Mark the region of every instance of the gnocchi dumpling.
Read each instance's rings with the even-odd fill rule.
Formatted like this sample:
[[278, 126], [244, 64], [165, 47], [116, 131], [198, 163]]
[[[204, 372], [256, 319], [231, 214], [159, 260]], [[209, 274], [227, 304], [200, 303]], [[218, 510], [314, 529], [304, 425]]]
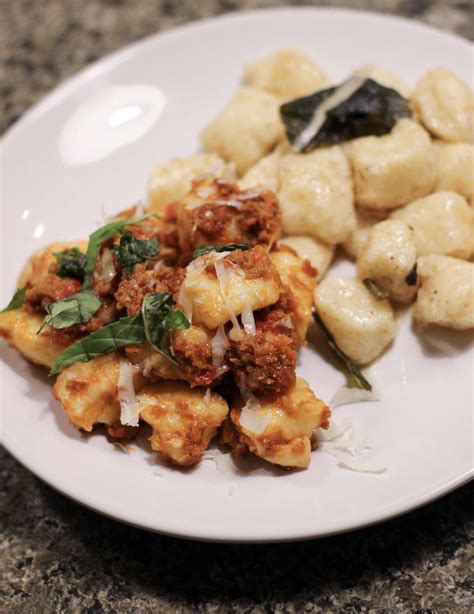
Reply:
[[313, 93], [317, 90], [328, 86], [329, 80], [314, 62], [297, 50], [293, 49], [282, 49], [271, 55], [249, 64], [245, 67], [244, 74], [245, 82], [249, 85], [266, 91], [276, 96], [283, 101], [305, 96]]
[[214, 251], [193, 261], [187, 270], [187, 274], [181, 286], [178, 302], [186, 312], [191, 311], [193, 324], [202, 324], [210, 329], [215, 329], [230, 321], [235, 322], [235, 318], [246, 309], [257, 310], [276, 303], [280, 295], [280, 278], [265, 249], [257, 246], [245, 252], [237, 250], [220, 258]]
[[64, 331], [56, 330], [47, 326], [38, 334], [39, 329], [45, 316], [38, 313], [31, 313], [23, 306], [19, 309], [4, 312], [0, 312], [0, 337], [4, 338], [10, 347], [14, 348], [28, 360], [34, 364], [50, 368], [56, 360], [74, 339]]
[[367, 364], [379, 356], [395, 337], [397, 328], [392, 308], [388, 300], [376, 300], [360, 280], [353, 278], [343, 278], [331, 277], [323, 280], [316, 288], [314, 296], [316, 308], [325, 326], [333, 336], [338, 347], [351, 358], [360, 364]]
[[205, 129], [201, 135], [201, 142], [204, 149], [208, 152], [216, 153], [228, 162], [234, 162], [239, 175], [241, 175], [261, 158], [268, 153], [283, 136], [283, 127], [279, 116], [278, 101], [272, 94], [253, 87], [241, 87], [221, 112]]
[[199, 462], [203, 453], [207, 448], [211, 440], [216, 434], [218, 428], [227, 416], [229, 409], [225, 400], [217, 393], [200, 389], [190, 389], [186, 383], [180, 382], [163, 382], [148, 385], [136, 396], [140, 407], [140, 419], [149, 424], [153, 430], [150, 440], [152, 449], [159, 452], [174, 463], [181, 466], [190, 466]]
[[248, 169], [238, 183], [239, 187], [244, 190], [256, 187], [265, 188], [277, 193], [279, 186], [279, 162], [281, 158], [280, 150], [277, 148], [274, 152], [264, 157]]
[[414, 318], [422, 324], [433, 324], [461, 330], [474, 328], [474, 264], [451, 257], [436, 255], [430, 255], [419, 258], [418, 263], [418, 275], [420, 284], [413, 312]]
[[222, 178], [229, 181], [233, 180], [235, 176], [232, 166], [228, 165], [217, 155], [210, 153], [202, 153], [186, 158], [175, 158], [156, 166], [152, 171], [148, 180], [148, 205], [151, 211], [157, 213], [162, 213], [167, 205], [184, 197], [191, 187], [191, 181], [199, 177], [208, 176]]
[[88, 243], [87, 241], [74, 241], [70, 242], [56, 242], [49, 245], [34, 252], [29, 258], [25, 264], [19, 276], [16, 286], [20, 288], [29, 285], [37, 285], [48, 273], [50, 266], [58, 261], [53, 253], [58, 253], [70, 248], [78, 248], [84, 253], [86, 252]]
[[[121, 356], [115, 352], [102, 356], [96, 357], [88, 362], [75, 364], [66, 368], [59, 374], [53, 387], [54, 396], [60, 401], [72, 425], [79, 429], [90, 432], [96, 424], [112, 425], [120, 421], [120, 404], [118, 396], [118, 383]], [[136, 380], [141, 376], [137, 373]]]
[[272, 261], [279, 275], [283, 285], [284, 290], [290, 294], [292, 300], [290, 302], [290, 313], [292, 321], [298, 335], [300, 343], [304, 343], [306, 339], [306, 335], [310, 320], [313, 301], [313, 295], [316, 278], [316, 270], [311, 266], [307, 260], [301, 259], [293, 249], [283, 245], [278, 249], [273, 251], [270, 255]]
[[355, 139], [346, 147], [353, 167], [355, 201], [357, 206], [375, 209], [390, 209], [400, 207], [414, 199], [430, 193], [436, 181], [436, 165], [434, 149], [428, 134], [420, 125], [410, 119], [401, 119], [388, 135], [378, 137], [372, 136]]
[[355, 71], [355, 74], [359, 74], [368, 78], [370, 78], [384, 86], [395, 90], [402, 96], [407, 99], [409, 99], [411, 95], [411, 91], [407, 84], [397, 77], [394, 73], [387, 69], [371, 64], [363, 66]]
[[417, 200], [391, 214], [391, 218], [404, 222], [413, 228], [416, 247], [418, 255], [438, 254], [467, 259], [471, 256], [473, 244], [474, 228], [473, 211], [462, 196], [453, 192], [438, 192]]
[[473, 205], [474, 203], [474, 145], [463, 143], [444, 143], [440, 141], [435, 143], [435, 149], [437, 157], [437, 178], [436, 191], [446, 190], [453, 191], [461, 195]]
[[357, 272], [361, 280], [369, 279], [377, 284], [381, 288], [390, 292], [390, 298], [404, 303], [409, 302], [415, 297], [417, 287], [415, 282], [409, 284], [407, 280], [415, 265], [417, 255], [413, 231], [406, 223], [396, 220], [387, 220], [374, 225], [368, 234], [367, 243], [361, 252], [357, 261]]
[[301, 236], [290, 236], [284, 237], [279, 241], [279, 245], [286, 245], [296, 251], [300, 258], [304, 258], [308, 260], [317, 272], [316, 277], [316, 282], [320, 281], [331, 263], [335, 250], [335, 246], [324, 242], [313, 237], [299, 235]]
[[452, 72], [443, 68], [435, 68], [426, 72], [417, 85], [413, 95], [413, 103], [423, 124], [432, 134], [441, 139], [450, 142], [465, 142], [470, 143], [474, 142], [474, 101], [473, 94], [469, 87]]
[[264, 431], [258, 434], [241, 424], [243, 400], [231, 409], [230, 417], [242, 440], [254, 454], [272, 463], [287, 467], [296, 467], [305, 468], [310, 464], [311, 438], [314, 429], [319, 427], [327, 428], [330, 414], [329, 409], [325, 403], [316, 397], [305, 380], [298, 377], [294, 386], [283, 394], [274, 399], [262, 397], [258, 399], [258, 406], [252, 409], [265, 419], [265, 415], [270, 418]]
[[353, 195], [350, 165], [341, 147], [335, 146], [317, 150], [308, 154], [290, 154], [282, 158], [280, 165], [280, 187], [278, 196], [282, 214], [283, 230], [286, 235], [306, 234], [331, 244], [344, 241], [355, 227], [355, 216], [353, 204]]

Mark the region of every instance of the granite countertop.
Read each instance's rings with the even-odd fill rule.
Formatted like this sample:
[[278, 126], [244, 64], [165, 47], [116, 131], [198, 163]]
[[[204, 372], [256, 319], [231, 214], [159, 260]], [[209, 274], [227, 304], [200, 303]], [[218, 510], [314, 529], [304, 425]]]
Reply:
[[[440, 500], [400, 518], [350, 534], [294, 544], [256, 545], [219, 545], [172, 539], [125, 526], [80, 507], [39, 481], [1, 449], [0, 509], [1, 513], [0, 612], [275, 612], [466, 613], [474, 610], [472, 561], [474, 554], [473, 538], [472, 485], [465, 486]], [[0, 134], [41, 96], [65, 78], [101, 56], [139, 38], [191, 20], [239, 9], [309, 3], [296, 1], [234, 0], [0, 0]], [[469, 0], [350, 0], [343, 2], [333, 1], [312, 4], [364, 8], [404, 15], [468, 37], [473, 34]]]

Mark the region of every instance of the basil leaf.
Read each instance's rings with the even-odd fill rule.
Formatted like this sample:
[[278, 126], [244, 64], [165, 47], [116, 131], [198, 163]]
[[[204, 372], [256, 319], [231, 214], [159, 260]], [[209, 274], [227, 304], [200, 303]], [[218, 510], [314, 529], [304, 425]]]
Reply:
[[346, 355], [337, 345], [332, 335], [325, 325], [317, 312], [313, 310], [313, 317], [323, 333], [327, 343], [345, 365], [353, 378], [357, 387], [370, 391], [373, 389], [371, 385], [362, 374], [358, 365], [355, 361]]
[[18, 288], [15, 292], [12, 298], [8, 304], [1, 312], [2, 313], [14, 310], [19, 309], [24, 303], [26, 292], [26, 287]]
[[164, 348], [164, 341], [166, 333], [170, 330], [185, 329], [189, 328], [190, 323], [182, 312], [178, 310], [172, 310], [174, 303], [172, 296], [169, 292], [160, 292], [146, 295], [143, 300], [141, 313], [143, 319], [145, 335], [150, 344], [159, 352], [175, 364], [177, 364], [170, 352]]
[[67, 328], [76, 324], [88, 322], [101, 306], [101, 301], [93, 291], [85, 290], [74, 294], [66, 298], [47, 305], [47, 314], [37, 334], [41, 331], [46, 324], [54, 328], [59, 329]]
[[366, 277], [363, 281], [364, 285], [371, 294], [378, 300], [384, 300], [390, 295], [390, 291], [385, 290], [372, 280]]
[[78, 248], [71, 248], [58, 252], [54, 252], [53, 254], [56, 258], [59, 265], [57, 275], [63, 277], [75, 278], [81, 281], [84, 279], [86, 259], [86, 255], [81, 252]]
[[137, 219], [131, 218], [116, 220], [111, 222], [95, 231], [90, 235], [86, 257], [86, 261], [84, 269], [84, 280], [82, 286], [83, 289], [88, 289], [91, 284], [93, 271], [100, 251], [101, 246], [104, 242], [123, 230], [125, 226], [133, 224], [138, 224], [151, 217], [157, 217], [153, 214], [149, 214]]
[[409, 274], [405, 277], [405, 281], [407, 285], [412, 286], [416, 285], [417, 281], [417, 262], [415, 262], [415, 263]]
[[51, 376], [56, 374], [65, 367], [74, 364], [82, 362], [86, 362], [98, 356], [103, 355], [132, 344], [143, 344], [145, 340], [143, 321], [140, 315], [135, 317], [130, 316], [124, 317], [95, 331], [67, 348], [58, 358], [54, 363], [49, 374]]
[[210, 252], [215, 251], [221, 253], [227, 251], [233, 251], [239, 249], [245, 251], [249, 249], [249, 243], [229, 243], [231, 244], [219, 245], [214, 246], [212, 245], [203, 245], [197, 248], [193, 251], [192, 258], [193, 259], [197, 258]]
[[122, 267], [125, 271], [130, 272], [135, 264], [151, 259], [159, 252], [160, 248], [159, 242], [155, 239], [146, 240], [137, 239], [131, 231], [125, 230], [121, 238], [117, 253], [120, 262]]

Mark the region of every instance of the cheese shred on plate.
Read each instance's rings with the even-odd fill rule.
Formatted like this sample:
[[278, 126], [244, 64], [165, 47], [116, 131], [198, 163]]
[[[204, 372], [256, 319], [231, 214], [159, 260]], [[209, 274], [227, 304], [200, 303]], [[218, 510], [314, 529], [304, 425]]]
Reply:
[[117, 389], [120, 406], [120, 422], [122, 425], [135, 426], [139, 426], [139, 402], [136, 396], [134, 388], [133, 378], [136, 373], [140, 371], [139, 365], [133, 365], [129, 362], [121, 359], [119, 367], [119, 373]]

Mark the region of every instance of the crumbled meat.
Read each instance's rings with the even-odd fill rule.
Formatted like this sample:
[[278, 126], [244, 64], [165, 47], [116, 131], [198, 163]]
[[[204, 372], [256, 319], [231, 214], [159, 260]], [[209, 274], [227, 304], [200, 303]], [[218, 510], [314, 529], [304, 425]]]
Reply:
[[46, 306], [51, 303], [61, 300], [79, 291], [81, 287], [81, 282], [75, 279], [59, 277], [49, 272], [45, 277], [40, 280], [38, 284], [27, 290], [24, 303], [34, 309], [46, 312]]

